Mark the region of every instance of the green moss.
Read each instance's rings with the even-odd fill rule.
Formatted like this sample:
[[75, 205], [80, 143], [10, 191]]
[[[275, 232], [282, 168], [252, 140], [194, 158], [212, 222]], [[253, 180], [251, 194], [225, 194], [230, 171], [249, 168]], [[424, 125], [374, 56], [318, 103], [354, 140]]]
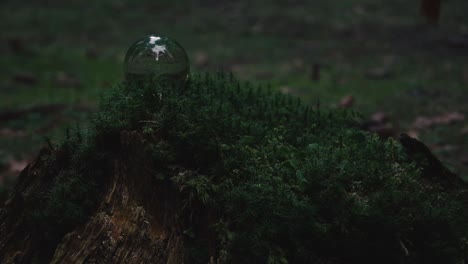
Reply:
[[[233, 263], [310, 263], [322, 260], [336, 260], [355, 263], [408, 263], [436, 262], [455, 263], [465, 253], [467, 230], [467, 212], [461, 199], [462, 191], [445, 189], [422, 178], [418, 165], [410, 162], [397, 142], [392, 140], [384, 141], [356, 128], [356, 114], [342, 110], [324, 111], [304, 105], [298, 99], [245, 83], [240, 83], [229, 75], [220, 73], [193, 76], [186, 89], [182, 91], [149, 83], [144, 84], [126, 83], [115, 87], [105, 95], [94, 124], [95, 130], [87, 140], [94, 143], [85, 152], [72, 151], [74, 157], [68, 168], [58, 177], [47, 201], [49, 215], [61, 219], [64, 214], [75, 217], [87, 213], [72, 206], [88, 196], [96, 179], [95, 168], [101, 168], [97, 153], [111, 153], [119, 148], [119, 131], [136, 129], [147, 136], [146, 150], [153, 160], [156, 182], [171, 180], [186, 198], [185, 208], [195, 213], [206, 212], [196, 208], [206, 208], [214, 212], [216, 222], [209, 227], [217, 236], [222, 257]], [[199, 245], [205, 245], [197, 227], [188, 225], [187, 239], [193, 246], [188, 252], [188, 263], [206, 262], [208, 250], [201, 250]], [[182, 167], [194, 173], [178, 174], [164, 173], [175, 167]], [[66, 188], [71, 188], [76, 195], [67, 197]], [[80, 183], [85, 179], [91, 180], [85, 189]], [[54, 204], [56, 198], [61, 201], [59, 205]]]
[[35, 235], [41, 238], [41, 251], [36, 257], [42, 263], [48, 262], [55, 250], [56, 245], [60, 242], [63, 236], [87, 220], [89, 216], [99, 205], [99, 198], [102, 194], [102, 189], [106, 176], [111, 172], [109, 162], [112, 158], [111, 153], [97, 147], [95, 134], [78, 128], [71, 130], [67, 128], [66, 137], [56, 147], [49, 141], [49, 147], [56, 150], [51, 152], [43, 151], [40, 155], [40, 159], [46, 164], [45, 175], [42, 175], [42, 189], [32, 193], [26, 208], [29, 221], [36, 231]]

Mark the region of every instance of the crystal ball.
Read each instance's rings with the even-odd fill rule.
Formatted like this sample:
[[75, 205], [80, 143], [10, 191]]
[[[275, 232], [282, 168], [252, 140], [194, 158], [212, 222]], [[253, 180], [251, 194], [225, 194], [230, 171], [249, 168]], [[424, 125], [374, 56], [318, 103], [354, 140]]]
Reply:
[[149, 35], [133, 43], [128, 50], [125, 58], [124, 69], [125, 79], [128, 81], [145, 81], [151, 79], [163, 85], [169, 85], [184, 86], [188, 80], [189, 74], [189, 64], [188, 57], [183, 47], [175, 41], [167, 37], [158, 35]]

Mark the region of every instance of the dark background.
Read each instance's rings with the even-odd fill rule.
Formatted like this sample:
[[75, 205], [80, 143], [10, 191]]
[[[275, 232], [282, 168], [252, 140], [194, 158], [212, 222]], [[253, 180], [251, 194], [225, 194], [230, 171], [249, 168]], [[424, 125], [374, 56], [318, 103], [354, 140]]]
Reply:
[[362, 113], [365, 120], [375, 120], [370, 129], [384, 136], [408, 132], [424, 141], [454, 171], [464, 176], [468, 175], [468, 124], [465, 119], [468, 112], [468, 0], [443, 1], [439, 24], [430, 23], [420, 14], [420, 1], [389, 0], [241, 1], [132, 1], [128, 0], [78, 1], [6, 1], [1, 3], [0, 75], [0, 191], [11, 182], [44, 143], [44, 136], [57, 141], [63, 136], [65, 127], [79, 125], [85, 128], [87, 117], [96, 110], [101, 92], [122, 80], [122, 65], [126, 50], [135, 40], [150, 33], [162, 34], [174, 38], [185, 47], [190, 58], [192, 72], [208, 71], [221, 69], [234, 72], [238, 78], [256, 83], [270, 83], [272, 88], [301, 97], [307, 102], [324, 108], [351, 107]]

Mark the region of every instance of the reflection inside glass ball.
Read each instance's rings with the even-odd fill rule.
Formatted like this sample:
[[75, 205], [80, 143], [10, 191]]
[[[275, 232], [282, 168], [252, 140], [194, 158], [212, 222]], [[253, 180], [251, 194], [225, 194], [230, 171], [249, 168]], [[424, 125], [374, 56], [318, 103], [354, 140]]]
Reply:
[[184, 86], [189, 76], [189, 63], [187, 55], [185, 51], [181, 45], [175, 41], [163, 36], [153, 35], [149, 35], [134, 43], [127, 52], [125, 59], [124, 70], [126, 81], [145, 81], [149, 79], [156, 80], [159, 84], [166, 85]]

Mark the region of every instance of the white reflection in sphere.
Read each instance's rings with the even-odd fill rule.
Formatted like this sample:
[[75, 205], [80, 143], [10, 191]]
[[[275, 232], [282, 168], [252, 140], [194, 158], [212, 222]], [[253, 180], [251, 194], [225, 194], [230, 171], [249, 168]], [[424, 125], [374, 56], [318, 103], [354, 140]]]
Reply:
[[148, 35], [134, 43], [128, 50], [125, 58], [124, 67], [125, 77], [127, 81], [143, 81], [153, 77], [159, 83], [166, 85], [185, 86], [189, 75], [189, 64], [188, 57], [184, 49], [179, 43], [164, 36], [154, 35]]

